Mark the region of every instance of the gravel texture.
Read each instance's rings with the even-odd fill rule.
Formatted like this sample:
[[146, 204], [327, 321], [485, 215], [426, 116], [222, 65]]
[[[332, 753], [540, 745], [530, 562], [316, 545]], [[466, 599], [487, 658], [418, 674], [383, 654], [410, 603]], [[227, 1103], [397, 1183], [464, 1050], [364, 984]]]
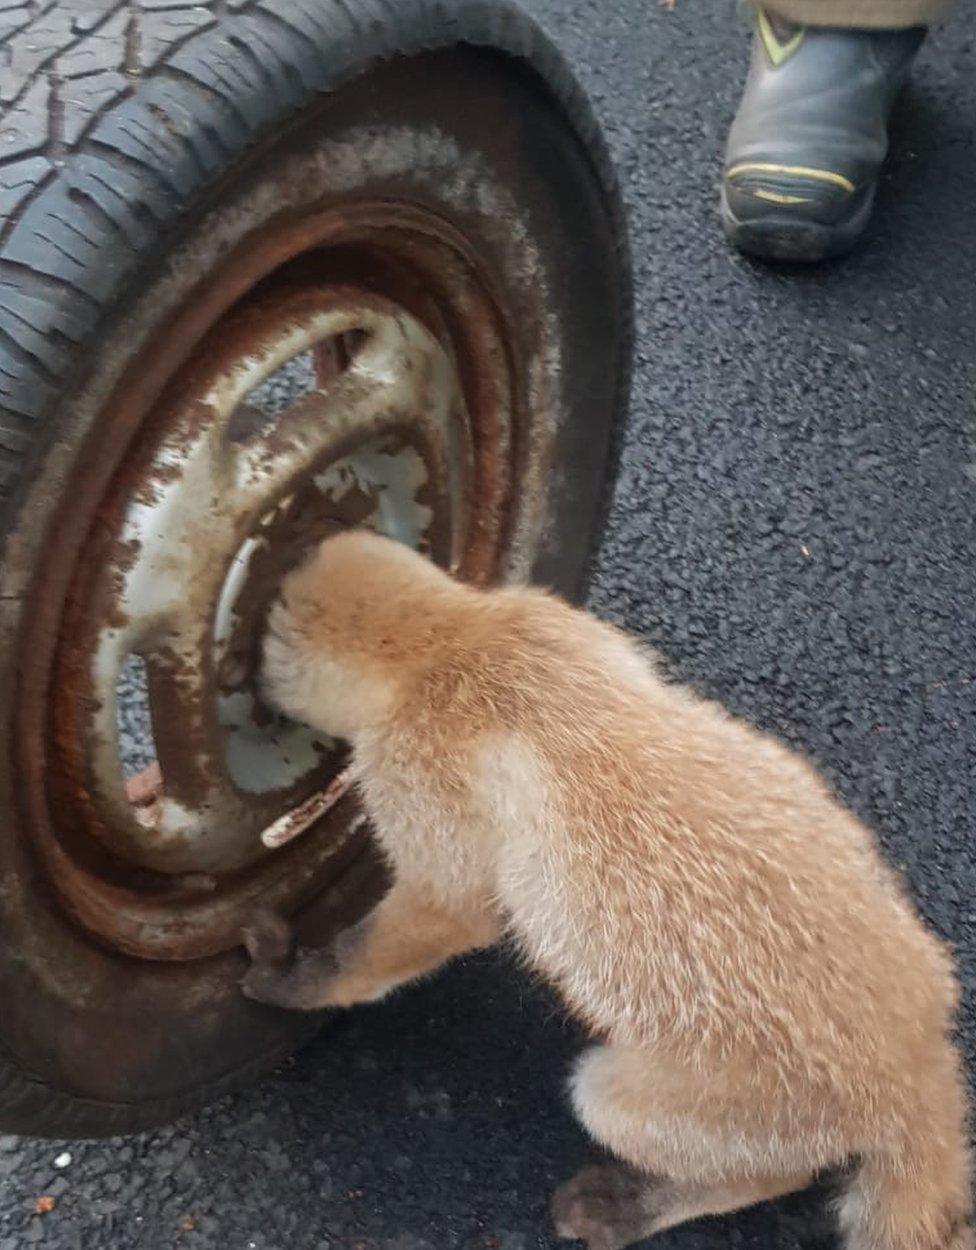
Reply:
[[[962, 1031], [970, 1058], [976, 1058], [976, 877], [970, 812], [976, 743], [976, 645], [973, 640], [976, 467], [974, 328], [976, 54], [963, 19], [930, 40], [896, 122], [896, 147], [868, 245], [844, 264], [809, 272], [765, 269], [729, 254], [715, 227], [715, 176], [746, 58], [748, 36], [730, 4], [684, 0], [670, 13], [648, 0], [529, 0], [575, 63], [609, 130], [632, 212], [640, 307], [635, 400], [620, 484], [593, 596], [596, 608], [650, 638], [680, 676], [813, 755], [855, 810], [878, 829], [932, 924], [957, 945], [965, 988]], [[588, 1149], [564, 1105], [562, 1075], [579, 1042], [547, 997], [499, 959], [472, 960], [389, 1002], [342, 1018], [296, 1059], [262, 1084], [166, 1131], [103, 1143], [0, 1141], [0, 1250], [42, 1245], [57, 1250], [536, 1250], [554, 1245], [544, 1209], [548, 1192]], [[830, 1239], [821, 1194], [730, 1219], [691, 1226], [658, 1240], [663, 1249], [825, 1246]], [[33, 1214], [40, 1196], [54, 1198], [53, 1211]]]

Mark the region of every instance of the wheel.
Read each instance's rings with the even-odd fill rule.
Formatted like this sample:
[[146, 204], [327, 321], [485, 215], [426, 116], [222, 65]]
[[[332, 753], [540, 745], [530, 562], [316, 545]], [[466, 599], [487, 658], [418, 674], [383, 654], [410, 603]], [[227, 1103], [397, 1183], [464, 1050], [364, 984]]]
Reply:
[[[166, 1120], [252, 1077], [291, 1050], [315, 1022], [256, 1006], [239, 995], [241, 925], [260, 903], [288, 910], [317, 933], [361, 915], [384, 886], [363, 822], [344, 786], [340, 747], [266, 714], [253, 688], [256, 640], [278, 577], [307, 545], [344, 524], [376, 525], [475, 581], [534, 578], [578, 596], [606, 500], [626, 396], [630, 326], [629, 270], [620, 206], [601, 138], [566, 68], [530, 21], [506, 2], [410, 0], [229, 0], [93, 5], [65, 1], [0, 13], [4, 110], [0, 118], [0, 497], [3, 525], [0, 798], [0, 1131], [67, 1136], [118, 1133]], [[301, 833], [275, 848], [284, 821]]]

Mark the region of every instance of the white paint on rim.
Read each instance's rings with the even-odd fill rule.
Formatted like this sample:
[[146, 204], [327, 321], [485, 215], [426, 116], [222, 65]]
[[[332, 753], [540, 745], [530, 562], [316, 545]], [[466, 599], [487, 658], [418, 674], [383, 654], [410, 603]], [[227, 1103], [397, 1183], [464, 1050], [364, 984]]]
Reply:
[[[225, 744], [220, 760], [189, 753], [194, 749], [176, 733], [156, 743], [165, 786], [168, 752], [181, 752], [180, 767], [206, 779], [206, 798], [191, 808], [167, 794], [154, 810], [155, 825], [135, 821], [124, 794], [115, 702], [120, 670], [135, 652], [167, 679], [179, 682], [186, 700], [204, 700], [233, 627], [235, 602], [246, 581], [248, 566], [260, 540], [255, 533], [270, 508], [280, 506], [315, 462], [327, 460], [331, 448], [352, 448], [314, 480], [325, 496], [342, 489], [350, 474], [378, 499], [370, 524], [413, 546], [418, 545], [433, 511], [415, 498], [429, 475], [424, 458], [409, 444], [393, 455], [387, 445], [393, 428], [415, 429], [432, 457], [431, 465], [462, 515], [466, 465], [457, 461], [471, 452], [456, 428], [464, 406], [454, 366], [431, 332], [402, 310], [384, 311], [370, 304], [333, 304], [277, 327], [274, 335], [236, 359], [181, 411], [169, 414], [168, 428], [178, 433], [159, 445], [143, 480], [152, 484], [129, 502], [121, 532], [117, 603], [125, 624], [106, 624], [91, 660], [97, 704], [91, 741], [99, 792], [150, 857], [190, 869], [198, 846], [208, 869], [219, 865], [223, 846], [233, 860], [247, 836], [245, 795], [281, 791], [317, 767], [324, 744], [309, 729], [281, 722], [265, 728], [254, 720], [250, 695], [234, 692], [215, 695], [215, 713]], [[288, 361], [310, 351], [317, 343], [355, 329], [366, 334], [346, 371], [275, 415], [268, 427], [240, 441], [228, 437], [228, 426], [236, 408]]]

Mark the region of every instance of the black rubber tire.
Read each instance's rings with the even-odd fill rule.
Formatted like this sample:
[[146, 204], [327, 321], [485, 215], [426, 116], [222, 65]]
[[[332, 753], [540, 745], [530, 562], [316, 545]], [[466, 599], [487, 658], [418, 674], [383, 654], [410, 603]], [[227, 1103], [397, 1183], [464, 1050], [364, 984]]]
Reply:
[[[534, 224], [539, 262], [562, 353], [557, 451], [547, 487], [552, 522], [533, 575], [571, 595], [579, 594], [613, 479], [628, 389], [631, 325], [629, 260], [620, 202], [604, 144], [583, 96], [557, 53], [528, 18], [505, 0], [150, 0], [93, 5], [63, 1], [0, 11], [0, 360], [0, 630], [0, 1131], [62, 1136], [114, 1134], [165, 1121], [246, 1081], [287, 1053], [308, 1032], [309, 1020], [255, 1007], [236, 992], [243, 959], [236, 953], [188, 965], [145, 964], [96, 946], [65, 919], [40, 876], [25, 834], [17, 732], [18, 658], [31, 630], [30, 597], [52, 519], [65, 505], [63, 484], [85, 459], [89, 427], [135, 346], [150, 341], [186, 288], [188, 255], [199, 279], [216, 256], [278, 209], [259, 194], [279, 169], [323, 144], [356, 134], [355, 119], [448, 137], [457, 153], [472, 156]], [[471, 209], [465, 228], [505, 287], [506, 224]], [[436, 201], [448, 182], [419, 157], [398, 175], [407, 193]], [[369, 160], [353, 179], [370, 180]]]

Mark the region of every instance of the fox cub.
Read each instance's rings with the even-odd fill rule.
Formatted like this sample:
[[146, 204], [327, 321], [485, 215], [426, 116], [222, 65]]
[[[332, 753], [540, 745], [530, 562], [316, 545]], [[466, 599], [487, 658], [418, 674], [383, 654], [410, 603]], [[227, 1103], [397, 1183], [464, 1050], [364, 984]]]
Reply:
[[507, 938], [596, 1039], [570, 1079], [573, 1105], [584, 1126], [617, 1162], [587, 1168], [556, 1191], [552, 1205], [557, 1232], [597, 1250], [613, 1250], [690, 1219], [729, 1211], [804, 1187], [822, 1170], [845, 1169], [837, 1214], [848, 1250], [971, 1250], [970, 1166], [964, 1081], [951, 1035], [957, 990], [951, 956], [923, 926], [866, 829], [835, 800], [811, 767], [785, 747], [658, 675], [650, 658], [626, 635], [534, 588], [477, 589], [458, 583], [417, 553], [368, 532], [330, 537], [285, 583], [270, 618], [264, 661], [265, 691], [279, 709], [351, 744], [354, 774], [395, 880], [372, 914], [324, 950], [294, 949], [286, 924], [266, 915], [245, 935], [252, 958], [244, 992], [280, 1006], [308, 1009], [376, 1000], [456, 955]]

